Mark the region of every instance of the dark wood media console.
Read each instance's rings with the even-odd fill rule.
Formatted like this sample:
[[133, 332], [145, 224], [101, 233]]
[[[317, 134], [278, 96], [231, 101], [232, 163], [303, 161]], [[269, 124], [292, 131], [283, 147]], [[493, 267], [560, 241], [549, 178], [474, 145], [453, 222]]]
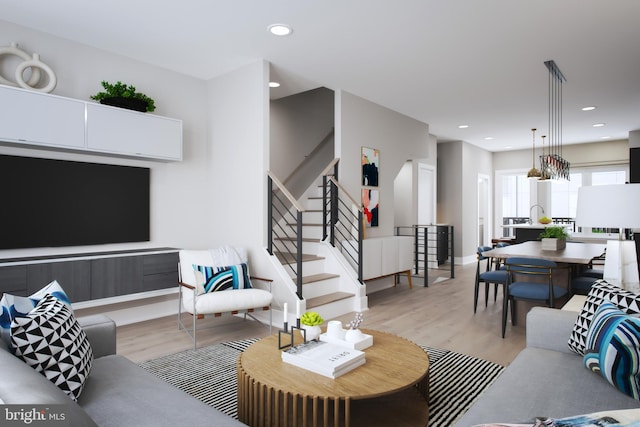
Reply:
[[155, 248], [139, 250], [84, 253], [59, 255], [48, 257], [43, 256], [5, 259], [0, 259], [0, 295], [5, 292], [17, 295], [27, 296], [37, 291], [53, 280], [57, 280], [68, 295], [72, 303], [163, 289], [177, 286], [178, 276], [177, 272], [178, 248]]

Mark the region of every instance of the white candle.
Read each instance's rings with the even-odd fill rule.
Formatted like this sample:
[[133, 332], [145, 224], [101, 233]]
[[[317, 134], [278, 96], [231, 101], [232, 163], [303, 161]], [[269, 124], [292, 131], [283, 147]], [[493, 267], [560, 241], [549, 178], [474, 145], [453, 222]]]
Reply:
[[301, 315], [301, 306], [299, 298], [296, 303], [296, 319], [300, 319]]
[[287, 323], [287, 319], [288, 303], [285, 302], [284, 304], [283, 313], [283, 319], [284, 323]]

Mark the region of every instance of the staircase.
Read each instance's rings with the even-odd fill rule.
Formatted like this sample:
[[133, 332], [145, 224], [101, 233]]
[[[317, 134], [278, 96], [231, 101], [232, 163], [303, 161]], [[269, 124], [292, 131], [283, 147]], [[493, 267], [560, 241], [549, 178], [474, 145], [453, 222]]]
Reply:
[[[306, 305], [305, 310], [311, 310], [319, 312], [324, 318], [328, 319], [356, 311], [362, 311], [367, 309], [366, 289], [357, 279], [357, 275], [339, 251], [327, 242], [322, 240], [323, 231], [322, 187], [317, 180], [298, 201], [299, 205], [303, 207], [302, 218], [302, 294], [303, 300]], [[293, 215], [278, 228], [291, 232], [284, 236], [274, 237], [274, 254], [283, 265], [295, 285], [297, 276], [296, 243], [297, 238], [294, 232], [297, 228], [297, 224], [291, 221]]]

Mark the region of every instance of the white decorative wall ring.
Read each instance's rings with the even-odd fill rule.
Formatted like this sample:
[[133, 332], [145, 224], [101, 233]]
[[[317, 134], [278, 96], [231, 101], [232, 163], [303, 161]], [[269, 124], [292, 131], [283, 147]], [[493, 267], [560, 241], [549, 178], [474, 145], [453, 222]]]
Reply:
[[[51, 68], [40, 60], [38, 54], [34, 53], [33, 55], [33, 59], [25, 61], [18, 65], [15, 72], [15, 77], [18, 84], [23, 88], [36, 90], [49, 93], [53, 91], [57, 83], [57, 79], [55, 74]], [[27, 82], [24, 81], [23, 76], [23, 72], [29, 67], [33, 70], [41, 69], [47, 74], [49, 82], [44, 88], [37, 88], [32, 86]]]
[[[12, 55], [17, 56], [25, 61], [28, 61], [32, 59], [30, 55], [26, 52], [20, 49], [17, 43], [14, 42], [9, 46], [0, 47], [0, 56], [5, 55]], [[26, 83], [31, 87], [35, 86], [39, 81], [41, 76], [40, 69], [33, 68], [30, 79]], [[13, 86], [18, 86], [17, 83], [7, 79], [0, 75], [0, 83]]]

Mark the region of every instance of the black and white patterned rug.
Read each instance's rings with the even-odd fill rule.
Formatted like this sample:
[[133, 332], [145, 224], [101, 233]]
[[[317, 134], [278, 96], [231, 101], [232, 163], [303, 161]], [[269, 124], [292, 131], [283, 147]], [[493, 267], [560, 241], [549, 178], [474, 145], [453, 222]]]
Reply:
[[[141, 363], [140, 366], [167, 382], [236, 419], [236, 397], [237, 383], [236, 366], [238, 355], [257, 339], [250, 339], [223, 343], [186, 351]], [[428, 352], [430, 360], [429, 377], [429, 427], [444, 427], [452, 425], [460, 416], [464, 414], [481, 393], [501, 374], [504, 368], [500, 365], [451, 351], [422, 346]]]

